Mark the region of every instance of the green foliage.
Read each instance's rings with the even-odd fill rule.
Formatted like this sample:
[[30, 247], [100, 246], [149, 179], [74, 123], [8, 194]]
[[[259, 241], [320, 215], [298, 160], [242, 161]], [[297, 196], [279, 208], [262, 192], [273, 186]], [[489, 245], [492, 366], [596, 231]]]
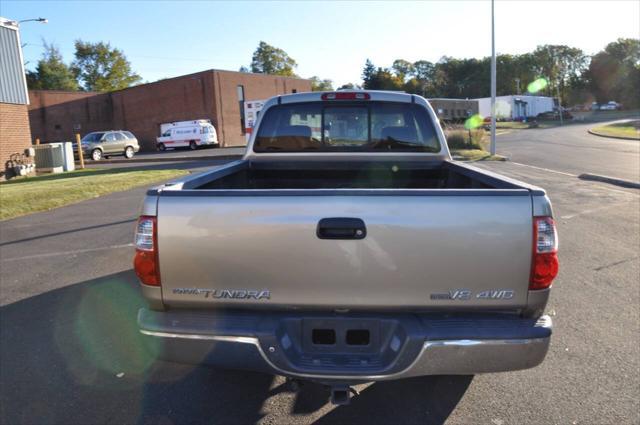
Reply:
[[622, 103], [625, 107], [632, 108], [640, 107], [640, 39], [620, 39], [607, 45], [604, 50], [598, 53], [592, 58], [587, 74], [588, 85], [598, 102], [603, 103], [613, 100]]
[[61, 54], [58, 48], [53, 44], [49, 44], [43, 40], [44, 50], [42, 57], [38, 62], [36, 70], [27, 72], [27, 81], [29, 89], [74, 91], [79, 89], [79, 85], [74, 75], [70, 69], [64, 62]]
[[573, 77], [581, 75], [586, 70], [588, 62], [588, 56], [580, 49], [562, 45], [545, 45], [538, 46], [532, 54], [533, 58], [533, 67], [537, 74], [546, 78], [549, 83], [547, 87], [547, 95], [554, 96], [559, 90], [562, 100], [567, 97], [570, 83]]
[[371, 61], [367, 59], [363, 73], [363, 88], [373, 90], [382, 90], [401, 91], [403, 90], [404, 80], [401, 78], [389, 68], [376, 68]]
[[263, 41], [260, 41], [259, 45], [253, 54], [251, 65], [251, 72], [294, 77], [298, 76], [293, 72], [297, 65], [296, 61], [289, 56], [284, 50], [270, 45]]
[[428, 61], [424, 60], [418, 60], [413, 65], [415, 78], [421, 81], [428, 81], [433, 79], [435, 68], [434, 64]]
[[640, 120], [636, 120], [632, 121], [628, 121], [615, 123], [597, 127], [591, 129], [590, 131], [597, 134], [605, 136], [620, 137], [630, 138], [640, 140]]
[[89, 91], [107, 92], [126, 88], [141, 82], [141, 77], [131, 70], [131, 66], [123, 52], [116, 48], [112, 48], [109, 43], [100, 42], [94, 43], [76, 40], [75, 45], [75, 59], [72, 65], [72, 69], [78, 80], [82, 82], [83, 89]]
[[318, 76], [314, 76], [310, 78], [312, 87], [312, 91], [333, 91], [333, 84], [332, 80], [328, 79], [321, 80]]
[[415, 74], [415, 69], [414, 64], [405, 60], [401, 59], [396, 59], [393, 63], [391, 67], [396, 76], [400, 81], [405, 82], [407, 78], [409, 78]]
[[366, 89], [371, 89], [371, 87], [368, 87], [369, 83], [373, 78], [376, 72], [376, 69], [371, 60], [367, 59], [362, 73], [363, 87]]
[[[433, 98], [471, 98], [488, 97], [490, 93], [490, 57], [461, 59], [444, 56], [435, 64], [425, 60], [421, 60], [411, 63], [402, 59], [396, 59], [390, 68], [375, 67], [368, 58], [362, 72], [363, 87], [367, 89], [400, 90]], [[559, 91], [564, 102], [587, 102], [590, 98], [588, 79], [585, 73], [589, 58], [582, 50], [562, 45], [544, 45], [538, 46], [534, 52], [517, 55], [498, 55], [496, 59], [497, 75], [497, 95], [504, 95], [526, 93], [529, 86], [531, 91], [541, 95], [556, 96]], [[619, 62], [621, 57], [637, 57], [631, 41], [626, 41], [620, 45], [610, 45], [608, 55]], [[631, 68], [631, 64], [621, 73], [631, 78], [635, 75]], [[610, 70], [613, 59], [605, 68]], [[620, 95], [613, 96], [622, 99]], [[548, 84], [541, 84], [542, 80]]]
[[87, 169], [70, 172], [31, 177], [24, 177], [0, 183], [1, 200], [0, 205], [0, 221], [36, 212], [48, 210], [113, 192], [126, 190], [140, 186], [149, 185], [187, 174], [187, 171], [171, 169], [165, 170], [136, 170], [127, 168], [121, 169], [109, 168], [111, 169]]

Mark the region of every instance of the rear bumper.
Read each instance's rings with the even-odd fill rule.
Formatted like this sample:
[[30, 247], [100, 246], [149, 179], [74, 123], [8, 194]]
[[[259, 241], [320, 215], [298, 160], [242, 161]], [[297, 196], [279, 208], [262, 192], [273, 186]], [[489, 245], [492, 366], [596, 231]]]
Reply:
[[[518, 370], [534, 367], [542, 362], [548, 350], [552, 329], [551, 319], [545, 315], [536, 320], [499, 316], [468, 316], [455, 318], [431, 315], [327, 315], [265, 314], [240, 312], [214, 313], [179, 311], [159, 312], [141, 309], [137, 317], [140, 330], [162, 359], [181, 363], [204, 364], [227, 368], [251, 370], [293, 377], [327, 381], [353, 382], [387, 380], [426, 375], [454, 374], [461, 375]], [[316, 346], [306, 339], [310, 327], [335, 328], [338, 341], [335, 345]], [[338, 342], [346, 329], [371, 329], [371, 340], [369, 346], [348, 346]]]

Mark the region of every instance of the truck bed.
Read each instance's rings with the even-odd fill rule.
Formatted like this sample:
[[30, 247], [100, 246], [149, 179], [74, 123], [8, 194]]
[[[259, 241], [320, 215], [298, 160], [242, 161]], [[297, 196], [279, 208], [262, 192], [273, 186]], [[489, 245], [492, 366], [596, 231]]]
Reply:
[[271, 190], [286, 189], [523, 189], [520, 185], [470, 167], [448, 162], [437, 162], [395, 163], [391, 162], [335, 163], [309, 162], [289, 163], [240, 161], [217, 172], [210, 173], [184, 187], [199, 190], [213, 189], [220, 190], [267, 189]]

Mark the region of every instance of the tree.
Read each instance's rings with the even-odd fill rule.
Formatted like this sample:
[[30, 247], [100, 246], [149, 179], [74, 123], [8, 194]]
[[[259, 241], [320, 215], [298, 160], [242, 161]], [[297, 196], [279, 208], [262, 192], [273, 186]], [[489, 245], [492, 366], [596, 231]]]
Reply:
[[362, 88], [361, 86], [351, 83], [346, 83], [348, 84], [344, 84], [337, 89], [339, 90], [361, 90]]
[[565, 97], [565, 88], [568, 84], [572, 76], [580, 75], [586, 68], [588, 63], [588, 56], [580, 49], [562, 45], [543, 45], [536, 48], [532, 55], [534, 59], [534, 68], [538, 75], [547, 79], [549, 84], [547, 87], [549, 95], [555, 95], [558, 88], [561, 93], [561, 97]]
[[44, 50], [42, 57], [38, 62], [36, 70], [27, 72], [27, 83], [29, 89], [74, 91], [79, 89], [78, 82], [70, 69], [64, 62], [61, 54], [58, 48], [54, 44], [49, 44], [43, 40]]
[[413, 63], [414, 70], [414, 74], [417, 79], [424, 82], [431, 80], [433, 76], [435, 69], [434, 64], [428, 61], [424, 60], [420, 60]]
[[248, 68], [244, 65], [239, 68], [239, 72], [244, 73], [248, 73], [250, 72]]
[[403, 81], [388, 68], [375, 67], [371, 61], [367, 59], [362, 73], [363, 83], [363, 88], [371, 90], [393, 90], [398, 91], [403, 89]]
[[263, 41], [260, 42], [252, 57], [251, 68], [251, 72], [258, 73], [295, 77], [298, 76], [293, 72], [297, 65], [296, 61], [289, 56], [284, 50], [270, 45]]
[[109, 43], [100, 42], [96, 43], [84, 42], [78, 39], [75, 43], [75, 59], [72, 65], [72, 69], [77, 78], [81, 81], [84, 90], [93, 91], [106, 92], [123, 89], [139, 83], [142, 79], [139, 75], [132, 71], [130, 64], [123, 52], [116, 48], [112, 48]]
[[310, 78], [312, 87], [312, 91], [333, 91], [333, 84], [332, 80], [328, 79], [321, 80], [318, 76], [314, 76]]
[[369, 85], [375, 75], [376, 71], [376, 69], [373, 63], [368, 59], [366, 59], [365, 65], [362, 73], [363, 87], [366, 89], [370, 89]]
[[415, 73], [415, 69], [414, 65], [410, 62], [403, 59], [396, 59], [393, 63], [391, 67], [397, 77], [404, 82], [409, 77], [413, 76]]
[[592, 59], [588, 70], [585, 75], [591, 90], [598, 102], [603, 103], [613, 100], [622, 103], [625, 107], [640, 108], [640, 39], [620, 39], [607, 45], [604, 50], [596, 54]]

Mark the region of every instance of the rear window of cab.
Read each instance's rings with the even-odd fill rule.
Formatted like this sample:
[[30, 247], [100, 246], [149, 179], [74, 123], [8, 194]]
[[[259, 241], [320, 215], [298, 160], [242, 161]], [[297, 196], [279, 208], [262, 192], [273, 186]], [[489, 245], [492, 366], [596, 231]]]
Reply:
[[366, 102], [340, 103], [308, 102], [273, 106], [267, 110], [263, 118], [254, 143], [254, 152], [290, 152], [313, 151], [336, 152], [398, 151], [439, 152], [440, 146], [433, 123], [426, 109], [416, 104], [389, 102]]

